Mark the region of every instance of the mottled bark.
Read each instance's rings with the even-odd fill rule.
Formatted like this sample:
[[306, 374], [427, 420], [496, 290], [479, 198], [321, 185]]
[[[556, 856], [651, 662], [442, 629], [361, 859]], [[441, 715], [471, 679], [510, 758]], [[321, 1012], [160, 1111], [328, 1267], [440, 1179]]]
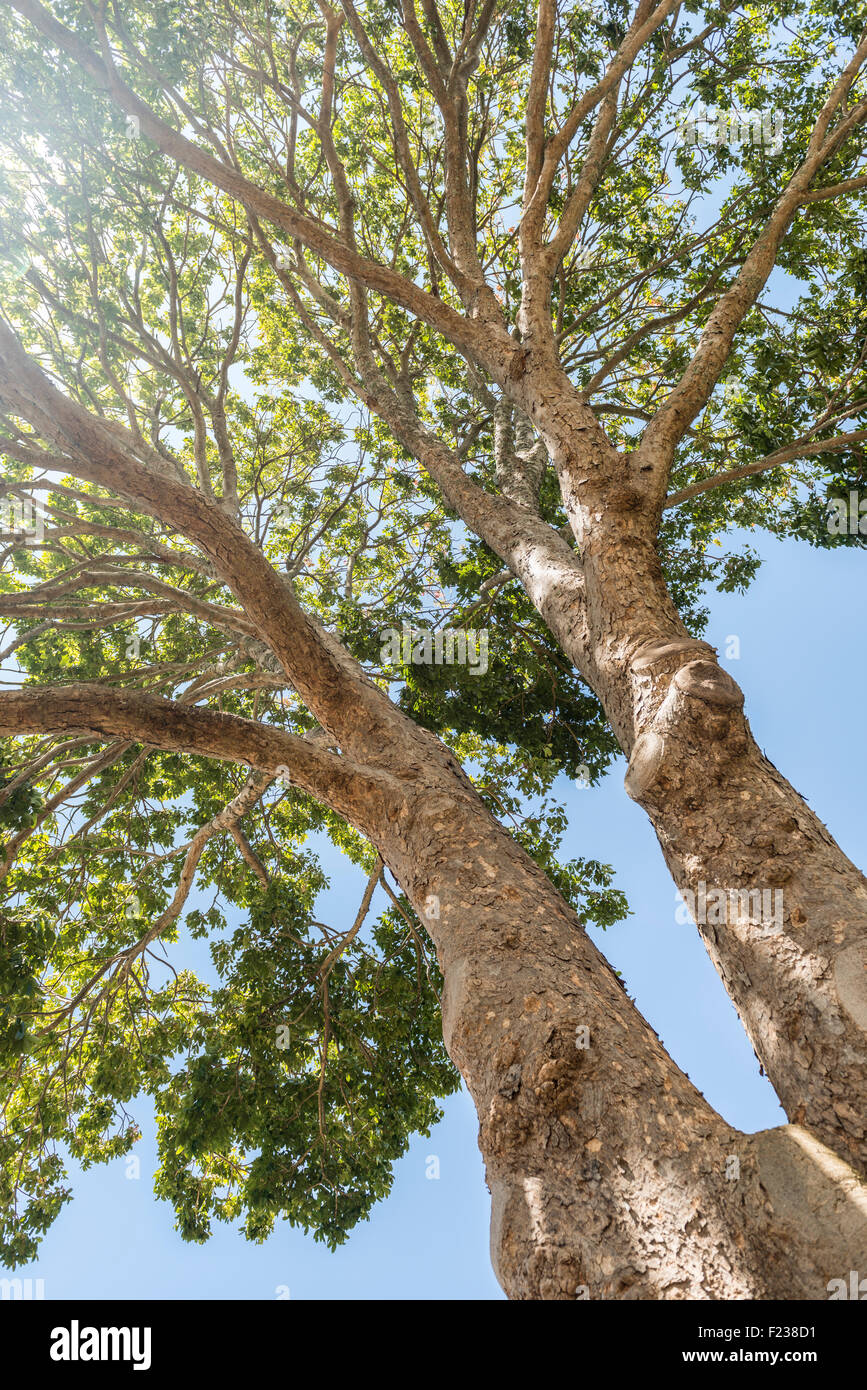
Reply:
[[[656, 547], [656, 510], [650, 497], [650, 471], [640, 455], [620, 455], [593, 435], [572, 387], [545, 374], [526, 395], [559, 474], [562, 494], [580, 551], [581, 563], [528, 556], [521, 577], [553, 632], [598, 695], [628, 759], [627, 792], [647, 810], [678, 888], [694, 895], [721, 889], [727, 897], [724, 917], [699, 923], [702, 937], [790, 1120], [803, 1124], [861, 1171], [867, 1173], [867, 1121], [864, 1102], [867, 1071], [867, 882], [809, 807], [757, 747], [743, 713], [743, 695], [730, 675], [719, 666], [715, 649], [689, 636], [667, 591]], [[764, 904], [739, 896], [765, 892]], [[780, 905], [781, 921], [764, 913]]]
[[492, 1257], [498, 1277], [511, 1298], [722, 1299], [824, 1299], [829, 1280], [851, 1268], [862, 1268], [867, 1254], [867, 1185], [815, 1138], [794, 1125], [748, 1137], [727, 1126], [674, 1064], [572, 912], [544, 876], [488, 814], [459, 774], [447, 780], [434, 770], [413, 787], [405, 818], [376, 839], [378, 846], [424, 919], [437, 947], [445, 979], [443, 1014], [446, 1043], [473, 1096], [480, 1119], [480, 1141], [492, 1197]]

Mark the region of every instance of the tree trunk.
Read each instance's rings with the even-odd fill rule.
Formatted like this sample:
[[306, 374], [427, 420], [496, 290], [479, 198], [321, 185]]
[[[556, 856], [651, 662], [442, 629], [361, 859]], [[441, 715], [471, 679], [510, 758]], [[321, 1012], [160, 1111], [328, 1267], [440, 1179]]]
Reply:
[[588, 434], [574, 388], [549, 371], [517, 394], [545, 440], [560, 479], [561, 493], [581, 555], [580, 568], [525, 554], [522, 581], [550, 628], [598, 696], [629, 761], [626, 788], [652, 821], [676, 885], [705, 919], [697, 923], [705, 944], [790, 1120], [806, 1126], [862, 1173], [867, 1173], [867, 1127], [864, 1104], [867, 1069], [867, 882], [804, 801], [760, 752], [742, 712], [743, 696], [708, 644], [690, 638], [667, 591], [656, 547], [657, 510], [636, 455], [618, 453]]
[[492, 1256], [496, 1274], [510, 1299], [824, 1299], [829, 1281], [867, 1265], [867, 1186], [822, 1144], [795, 1125], [747, 1137], [725, 1124], [668, 1055], [574, 915], [541, 871], [493, 819], [461, 772], [429, 765], [413, 786], [405, 813], [375, 840], [425, 922], [437, 948], [444, 976], [443, 1021], [447, 1047], [473, 1095], [480, 1121], [480, 1142], [492, 1197]]

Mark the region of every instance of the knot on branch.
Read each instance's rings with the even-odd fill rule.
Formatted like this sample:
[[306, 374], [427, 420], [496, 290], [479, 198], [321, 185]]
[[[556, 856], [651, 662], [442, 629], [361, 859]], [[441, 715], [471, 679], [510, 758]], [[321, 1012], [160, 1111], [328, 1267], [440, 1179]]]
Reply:
[[613, 486], [607, 493], [606, 501], [610, 510], [618, 513], [636, 511], [644, 506], [645, 500], [644, 494], [633, 486], [626, 484], [621, 484]]
[[649, 731], [640, 735], [635, 743], [624, 780], [624, 786], [628, 795], [635, 801], [641, 801], [657, 779], [665, 760], [666, 745], [664, 737], [658, 733]]
[[690, 697], [700, 699], [708, 703], [729, 708], [742, 708], [744, 701], [744, 696], [734, 679], [714, 661], [699, 658], [679, 668], [673, 679], [673, 685], [684, 694]]
[[665, 640], [654, 640], [639, 647], [632, 660], [631, 664], [633, 672], [645, 672], [673, 657], [678, 656], [685, 651], [695, 649], [703, 653], [712, 654], [713, 650], [709, 645], [696, 639], [684, 637]]
[[[633, 800], [644, 802], [665, 771], [676, 782], [689, 781], [689, 766], [694, 762], [696, 741], [707, 753], [705, 765], [707, 775], [720, 776], [721, 768], [746, 747], [746, 726], [741, 711], [745, 699], [734, 679], [713, 660], [702, 657], [682, 665], [674, 674], [649, 728], [640, 734], [634, 746], [625, 778], [625, 789]], [[685, 639], [658, 644], [643, 651], [633, 663], [633, 670], [642, 671], [697, 644]]]

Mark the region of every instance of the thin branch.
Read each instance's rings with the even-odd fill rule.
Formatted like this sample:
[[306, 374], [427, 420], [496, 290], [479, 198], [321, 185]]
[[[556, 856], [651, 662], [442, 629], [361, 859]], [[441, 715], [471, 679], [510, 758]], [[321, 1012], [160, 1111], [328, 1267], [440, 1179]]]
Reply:
[[801, 441], [784, 447], [750, 464], [726, 471], [692, 484], [668, 496], [664, 503], [664, 511], [704, 493], [762, 472], [772, 469], [792, 460], [829, 452], [841, 451], [867, 439], [867, 428], [808, 443]]

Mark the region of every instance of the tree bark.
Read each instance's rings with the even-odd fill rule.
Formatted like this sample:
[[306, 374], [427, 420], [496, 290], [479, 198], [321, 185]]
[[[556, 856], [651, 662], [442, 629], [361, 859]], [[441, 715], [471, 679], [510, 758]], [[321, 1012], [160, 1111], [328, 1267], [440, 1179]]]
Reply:
[[535, 864], [493, 820], [463, 776], [432, 769], [414, 782], [404, 818], [375, 835], [377, 846], [427, 924], [444, 974], [443, 1022], [446, 1045], [473, 1095], [480, 1121], [480, 1142], [493, 1201], [491, 1243], [495, 1271], [510, 1299], [826, 1299], [828, 1282], [867, 1260], [867, 1185], [824, 1145], [797, 1125], [748, 1136], [729, 1127], [674, 1064], [572, 912]]
[[[589, 433], [572, 384], [556, 384], [549, 371], [521, 392], [558, 470], [564, 504], [582, 557], [571, 583], [569, 562], [524, 558], [524, 584], [555, 636], [596, 693], [629, 762], [625, 789], [648, 813], [677, 887], [699, 903], [716, 889], [725, 893], [725, 912], [714, 909], [697, 926], [789, 1119], [805, 1126], [862, 1173], [867, 1173], [867, 1123], [862, 1102], [867, 1071], [867, 881], [804, 801], [757, 747], [743, 713], [743, 693], [718, 663], [716, 649], [689, 636], [667, 590], [655, 542], [658, 518], [639, 457], [605, 449]], [[781, 920], [768, 920], [763, 907], [780, 905]], [[767, 894], [758, 914], [758, 900], [742, 894]]]

